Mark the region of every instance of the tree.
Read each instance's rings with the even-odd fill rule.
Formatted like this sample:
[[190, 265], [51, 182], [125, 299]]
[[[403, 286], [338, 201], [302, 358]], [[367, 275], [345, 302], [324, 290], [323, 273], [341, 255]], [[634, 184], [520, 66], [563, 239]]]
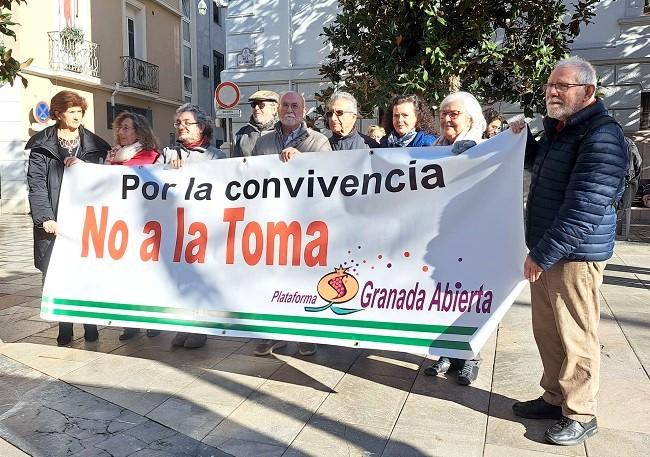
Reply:
[[[33, 59], [30, 58], [22, 63], [12, 57], [12, 50], [6, 47], [3, 37], [0, 41], [0, 86], [8, 82], [12, 85], [17, 77], [21, 78], [23, 86], [27, 87], [27, 80], [18, 72], [31, 64]], [[10, 28], [18, 24], [11, 21], [11, 14], [10, 12], [13, 1], [18, 5], [27, 1], [25, 0], [0, 0], [0, 34], [6, 37], [10, 37], [16, 40], [16, 33]]]
[[[337, 87], [344, 83], [345, 89], [357, 97], [366, 113], [375, 106], [384, 107], [393, 94], [419, 93], [435, 106], [452, 91], [465, 90], [474, 94], [484, 103], [503, 101], [520, 104], [526, 115], [545, 111], [542, 87], [555, 62], [567, 54], [569, 45], [579, 33], [581, 24], [588, 24], [594, 15], [595, 4], [601, 0], [578, 0], [570, 17], [562, 0], [526, 0], [504, 1], [470, 0], [339, 0], [339, 13], [335, 21], [324, 29], [324, 36], [333, 49], [319, 71]], [[334, 89], [330, 88], [317, 95], [326, 99]]]

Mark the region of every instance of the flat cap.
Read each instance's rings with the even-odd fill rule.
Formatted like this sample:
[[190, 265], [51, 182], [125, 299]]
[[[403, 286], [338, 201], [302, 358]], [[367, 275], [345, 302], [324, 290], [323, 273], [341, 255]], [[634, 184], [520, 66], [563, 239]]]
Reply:
[[261, 90], [254, 93], [248, 98], [249, 102], [254, 101], [273, 101], [279, 104], [279, 96], [276, 92], [267, 90]]

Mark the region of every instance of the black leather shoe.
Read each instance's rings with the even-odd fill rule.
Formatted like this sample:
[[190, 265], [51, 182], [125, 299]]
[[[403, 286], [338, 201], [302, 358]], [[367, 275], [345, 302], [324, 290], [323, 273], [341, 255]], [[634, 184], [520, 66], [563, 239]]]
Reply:
[[57, 346], [63, 346], [67, 345], [72, 341], [73, 331], [73, 324], [66, 322], [59, 322], [58, 327]]
[[596, 417], [588, 422], [580, 422], [564, 417], [560, 421], [549, 428], [544, 435], [547, 442], [558, 445], [570, 446], [577, 445], [581, 443], [598, 432]]
[[457, 379], [457, 383], [465, 386], [469, 385], [477, 379], [479, 371], [480, 364], [480, 360], [466, 360], [463, 365], [458, 374]]
[[57, 337], [57, 345], [60, 346], [65, 346], [69, 344], [72, 340], [72, 333], [68, 334], [64, 334], [60, 333]]
[[424, 370], [424, 374], [430, 376], [435, 376], [446, 373], [449, 369], [451, 365], [450, 359], [446, 357], [440, 357], [438, 360]]
[[140, 330], [137, 328], [124, 328], [123, 332], [119, 335], [118, 339], [121, 341], [129, 340], [138, 334]]
[[540, 396], [539, 398], [533, 400], [522, 402], [515, 402], [512, 407], [514, 414], [520, 417], [532, 419], [558, 419], [562, 418], [562, 410], [560, 406], [553, 405], [548, 403]]

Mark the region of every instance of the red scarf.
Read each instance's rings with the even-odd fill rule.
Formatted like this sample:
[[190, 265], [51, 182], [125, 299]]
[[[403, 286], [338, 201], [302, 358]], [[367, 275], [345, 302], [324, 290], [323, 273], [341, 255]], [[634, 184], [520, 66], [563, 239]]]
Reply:
[[204, 147], [205, 144], [206, 146], [208, 142], [206, 138], [202, 137], [201, 139], [195, 142], [183, 143], [183, 146], [188, 149], [194, 149], [198, 147]]

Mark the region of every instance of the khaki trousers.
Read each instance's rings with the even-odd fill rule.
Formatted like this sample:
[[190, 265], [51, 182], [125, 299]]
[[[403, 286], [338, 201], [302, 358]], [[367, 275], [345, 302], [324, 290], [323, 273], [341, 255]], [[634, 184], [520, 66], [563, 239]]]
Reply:
[[596, 416], [596, 395], [599, 387], [600, 347], [597, 333], [600, 314], [599, 288], [602, 283], [604, 270], [606, 262], [560, 261], [548, 270], [542, 273], [540, 278], [531, 285], [532, 321], [534, 335], [543, 365], [544, 371], [540, 384], [544, 391], [543, 397], [546, 402], [562, 407], [563, 415], [571, 419], [583, 422], [589, 421]]

